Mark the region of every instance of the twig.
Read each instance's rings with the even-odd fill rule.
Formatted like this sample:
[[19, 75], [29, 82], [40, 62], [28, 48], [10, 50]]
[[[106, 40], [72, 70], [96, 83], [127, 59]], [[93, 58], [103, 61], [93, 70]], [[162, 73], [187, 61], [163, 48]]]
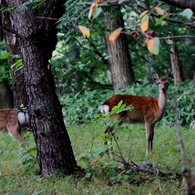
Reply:
[[183, 167], [184, 166], [182, 171], [186, 181], [187, 185], [187, 194], [185, 195], [194, 195], [195, 193], [195, 188], [193, 178], [193, 176], [191, 172], [189, 167], [188, 162], [185, 151], [184, 143], [182, 137], [180, 125], [179, 115], [178, 113], [177, 102], [177, 98], [175, 97], [173, 102], [173, 106], [175, 117], [175, 121], [178, 134], [178, 139], [180, 146], [180, 151], [183, 163]]
[[182, 38], [195, 38], [195, 36], [191, 35], [182, 35], [178, 36], [173, 36], [163, 37], [159, 37], [159, 39], [169, 39]]

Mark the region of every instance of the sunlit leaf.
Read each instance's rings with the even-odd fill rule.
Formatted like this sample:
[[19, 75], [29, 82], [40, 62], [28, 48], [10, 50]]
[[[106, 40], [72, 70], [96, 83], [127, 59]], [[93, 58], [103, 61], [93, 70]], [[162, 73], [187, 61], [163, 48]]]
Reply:
[[181, 15], [189, 19], [192, 17], [193, 13], [191, 9], [188, 8], [179, 13]]
[[117, 29], [111, 33], [109, 37], [109, 41], [112, 43], [114, 43], [121, 33], [121, 32], [123, 28], [119, 28]]
[[160, 54], [159, 53], [160, 41], [158, 37], [154, 37], [156, 38], [150, 39], [147, 43], [147, 47], [150, 52], [156, 55]]
[[84, 38], [89, 38], [90, 36], [90, 32], [89, 28], [86, 27], [81, 25], [76, 26], [78, 27], [82, 34], [83, 34]]
[[96, 163], [98, 160], [96, 159], [94, 159], [90, 161], [90, 163], [91, 165]]
[[149, 24], [149, 17], [147, 17], [142, 23], [141, 21], [140, 27], [143, 32], [147, 30], [148, 30]]
[[89, 19], [91, 19], [91, 17], [94, 11], [94, 9], [96, 6], [100, 1], [101, 0], [97, 0], [91, 4], [89, 9], [88, 18]]
[[149, 12], [147, 11], [145, 11], [141, 13], [139, 17], [140, 18], [141, 18]]
[[155, 7], [156, 12], [160, 15], [164, 15], [165, 14], [165, 10], [163, 10], [163, 9], [159, 7]]
[[24, 168], [20, 168], [18, 171], [18, 173], [22, 173], [24, 170]]

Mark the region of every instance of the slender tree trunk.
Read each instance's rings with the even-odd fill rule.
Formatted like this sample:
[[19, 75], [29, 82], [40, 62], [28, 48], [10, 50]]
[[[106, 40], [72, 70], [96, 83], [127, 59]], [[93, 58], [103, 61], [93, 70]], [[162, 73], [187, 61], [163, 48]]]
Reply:
[[168, 40], [168, 43], [171, 44], [172, 44], [171, 49], [170, 57], [171, 59], [171, 63], [172, 71], [174, 78], [174, 85], [180, 85], [184, 80], [183, 76], [183, 72], [182, 67], [180, 62], [178, 53], [177, 48], [177, 47], [172, 40]]
[[126, 34], [121, 34], [114, 44], [110, 43], [109, 38], [110, 33], [118, 28], [124, 27], [124, 23], [122, 15], [120, 11], [120, 7], [118, 6], [112, 6], [113, 12], [113, 13], [117, 13], [117, 12], [121, 15], [116, 18], [118, 19], [113, 19], [104, 21], [104, 23], [106, 27], [109, 31], [105, 31], [105, 38], [107, 54], [111, 57], [108, 59], [112, 82], [113, 88], [115, 90], [119, 89], [123, 89], [127, 87], [133, 83], [135, 79], [131, 61], [130, 56], [127, 40]]
[[[69, 48], [70, 46], [70, 54], [71, 60], [73, 64], [76, 64], [77, 62], [80, 58], [80, 47], [78, 46], [76, 41], [75, 40], [71, 42]], [[83, 85], [82, 80], [82, 76], [80, 72], [76, 70], [75, 69], [75, 73], [74, 75], [75, 79], [74, 86], [74, 92], [75, 94], [79, 92], [82, 88]]]
[[[52, 57], [52, 52], [55, 48], [57, 40], [56, 33], [57, 33], [56, 24], [57, 19], [64, 13], [64, 5], [65, 1], [56, 0], [46, 2], [40, 9], [31, 8], [25, 9], [16, 8], [13, 12], [3, 11], [3, 22], [6, 35], [6, 41], [11, 53], [14, 53], [14, 48], [11, 43], [16, 40], [20, 49], [21, 58], [23, 62], [24, 82], [29, 108], [30, 122], [35, 139], [38, 152], [37, 156], [40, 168], [40, 173], [44, 175], [54, 173], [59, 170], [66, 175], [71, 174], [78, 168], [73, 153], [70, 140], [65, 127], [62, 114], [62, 109], [55, 91], [55, 88], [49, 62], [47, 61]], [[8, 8], [22, 4], [28, 0], [1, 0], [3, 7]], [[13, 39], [13, 35], [15, 36], [15, 40]]]

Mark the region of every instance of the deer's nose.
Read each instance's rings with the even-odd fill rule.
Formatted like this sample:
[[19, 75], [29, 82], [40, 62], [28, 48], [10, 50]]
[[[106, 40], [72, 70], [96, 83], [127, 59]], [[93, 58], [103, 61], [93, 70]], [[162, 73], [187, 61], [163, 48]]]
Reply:
[[162, 89], [163, 93], [167, 92], [166, 91], [166, 88], [164, 86]]

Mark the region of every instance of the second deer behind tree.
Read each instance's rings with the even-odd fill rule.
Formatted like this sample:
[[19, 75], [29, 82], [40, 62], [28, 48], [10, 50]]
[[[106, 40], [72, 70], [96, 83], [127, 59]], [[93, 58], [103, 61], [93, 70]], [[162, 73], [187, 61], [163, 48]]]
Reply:
[[[128, 123], [145, 123], [146, 133], [146, 155], [148, 155], [148, 150], [152, 150], [153, 146], [154, 128], [155, 124], [162, 119], [165, 111], [167, 102], [167, 98], [168, 82], [171, 75], [170, 72], [167, 76], [159, 78], [158, 74], [154, 73], [153, 74], [153, 78], [158, 84], [159, 92], [159, 96], [157, 97], [145, 97], [141, 96], [125, 95], [121, 94], [115, 95], [106, 100], [101, 106], [101, 111], [104, 115], [105, 114], [111, 111], [113, 107], [117, 105], [121, 101], [127, 106], [133, 106], [132, 110], [123, 111], [118, 113], [113, 114], [108, 118], [112, 119], [116, 119], [120, 121], [117, 125], [121, 125], [123, 122]], [[114, 126], [109, 126], [105, 131], [105, 133], [107, 133], [111, 134], [114, 129]]]

